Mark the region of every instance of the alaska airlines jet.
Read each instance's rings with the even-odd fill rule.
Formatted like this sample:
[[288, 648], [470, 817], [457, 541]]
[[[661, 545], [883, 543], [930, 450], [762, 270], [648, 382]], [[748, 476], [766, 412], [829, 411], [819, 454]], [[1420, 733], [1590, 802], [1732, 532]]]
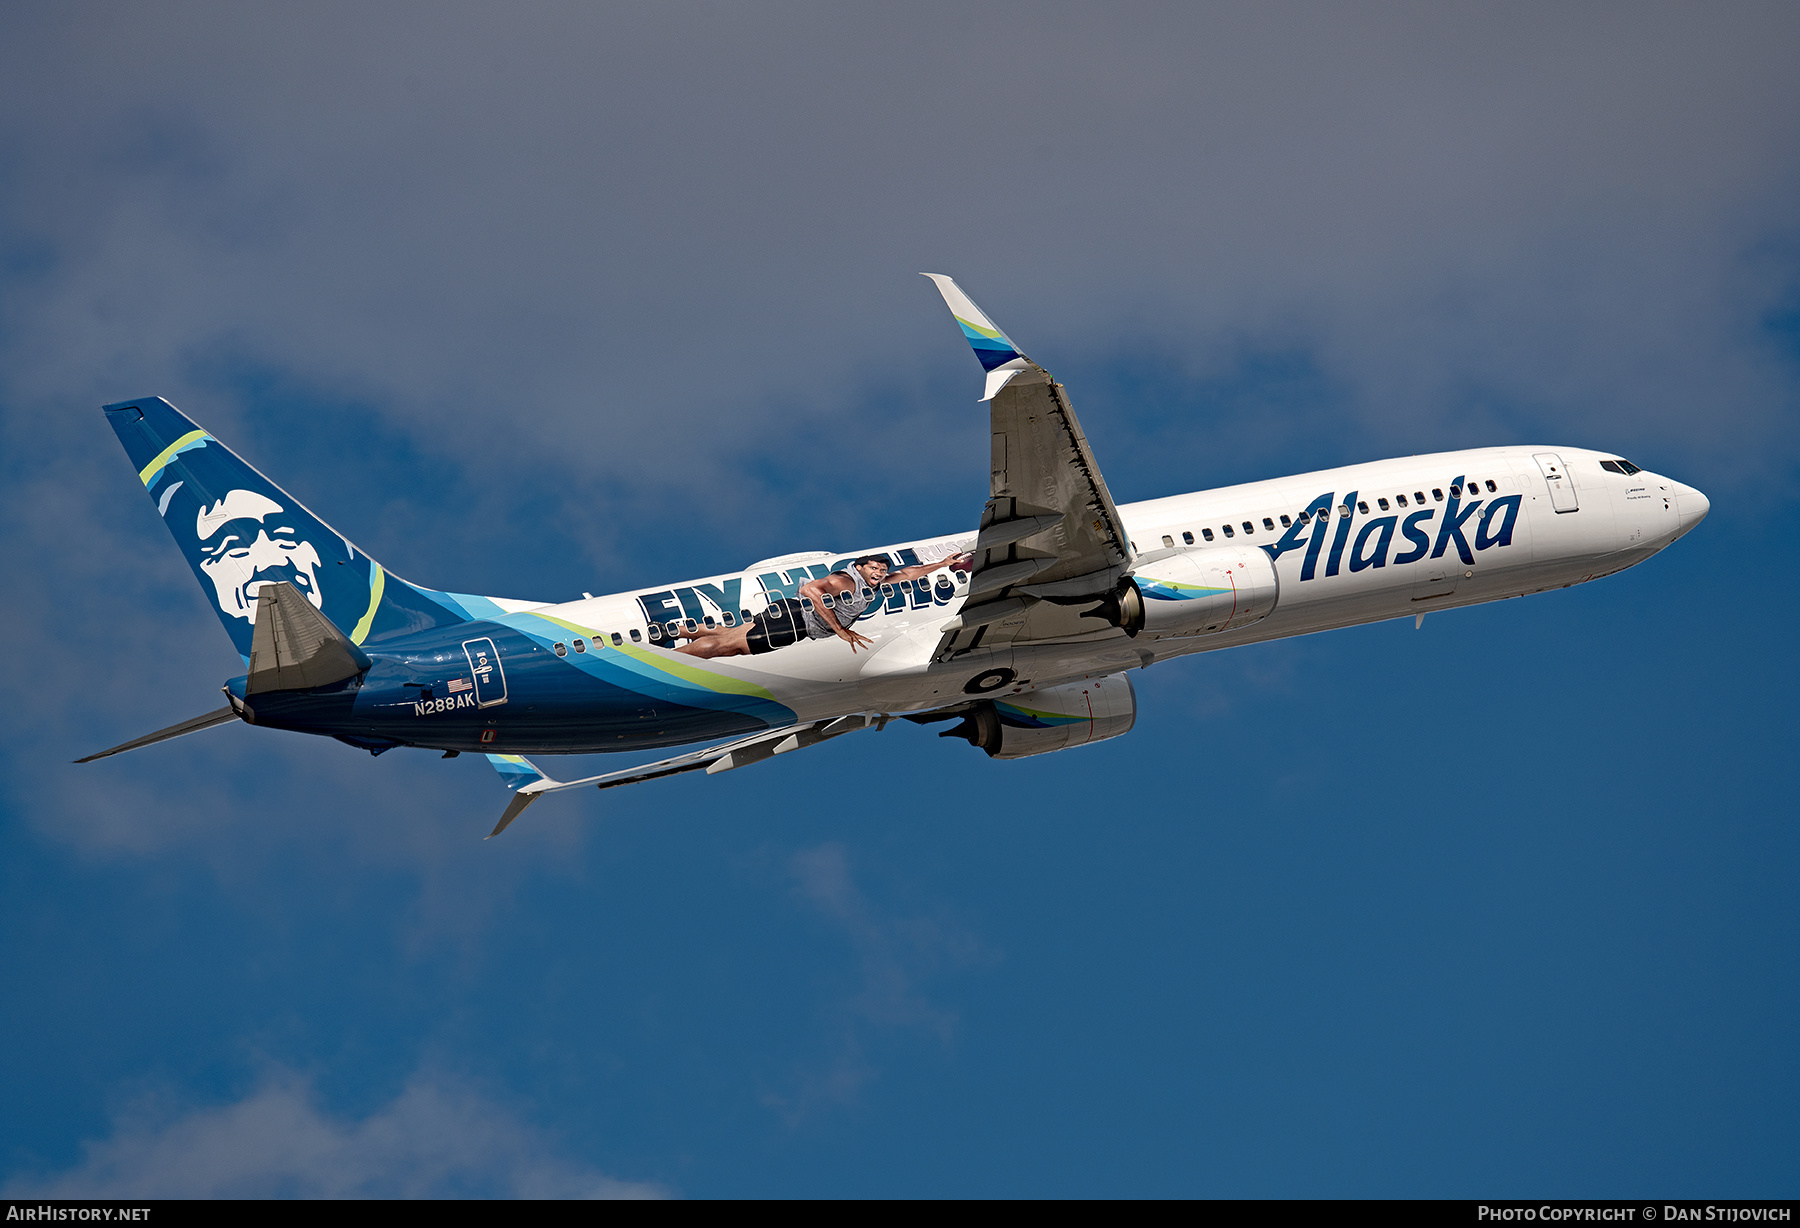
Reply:
[[[851, 552], [815, 551], [762, 560], [735, 572], [557, 605], [433, 590], [396, 577], [167, 402], [155, 397], [103, 407], [146, 490], [217, 609], [247, 669], [224, 685], [227, 707], [79, 761], [88, 761], [233, 721], [327, 736], [377, 755], [399, 746], [485, 753], [513, 795], [493, 836], [545, 792], [610, 787], [691, 771], [723, 772], [892, 721], [958, 722], [945, 731], [1000, 759], [1023, 758], [1126, 734], [1137, 714], [1130, 671], [1194, 653], [1538, 593], [1600, 578], [1644, 561], [1694, 527], [1710, 510], [1704, 494], [1609, 453], [1557, 445], [1497, 447], [1388, 460], [1117, 506], [1062, 386], [1028, 357], [946, 276], [930, 275], [983, 366], [992, 422], [990, 492], [974, 528]], [[716, 744], [639, 767], [567, 782], [554, 780], [523, 756], [668, 748], [713, 739]]]

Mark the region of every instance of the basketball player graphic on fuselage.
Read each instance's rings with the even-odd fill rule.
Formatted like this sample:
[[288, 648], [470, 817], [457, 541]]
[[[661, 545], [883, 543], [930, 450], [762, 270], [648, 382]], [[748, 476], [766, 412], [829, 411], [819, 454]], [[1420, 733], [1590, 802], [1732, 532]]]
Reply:
[[675, 651], [704, 658], [763, 654], [808, 639], [841, 639], [850, 645], [852, 652], [873, 642], [852, 629], [851, 625], [883, 600], [881, 585], [905, 583], [945, 568], [969, 571], [974, 557], [964, 552], [935, 562], [918, 564], [890, 572], [887, 560], [879, 555], [860, 556], [847, 568], [800, 585], [798, 597], [781, 598], [747, 622], [734, 627], [702, 626], [678, 634], [691, 642]]

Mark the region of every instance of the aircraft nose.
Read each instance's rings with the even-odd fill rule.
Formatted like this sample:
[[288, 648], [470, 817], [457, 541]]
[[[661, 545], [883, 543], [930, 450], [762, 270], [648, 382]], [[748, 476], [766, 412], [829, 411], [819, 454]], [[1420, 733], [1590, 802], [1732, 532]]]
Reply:
[[1679, 523], [1677, 536], [1685, 534], [1706, 517], [1710, 510], [1710, 502], [1704, 494], [1695, 488], [1679, 483], [1674, 483]]

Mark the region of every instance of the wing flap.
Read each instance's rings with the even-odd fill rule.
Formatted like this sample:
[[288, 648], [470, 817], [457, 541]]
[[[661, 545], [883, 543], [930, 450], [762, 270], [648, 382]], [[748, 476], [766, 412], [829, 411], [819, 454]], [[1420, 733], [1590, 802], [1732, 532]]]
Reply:
[[1074, 638], [1118, 631], [1107, 615], [1116, 590], [1135, 561], [1131, 544], [1084, 432], [1062, 386], [1023, 353], [947, 276], [930, 275], [989, 375], [991, 430], [990, 494], [982, 514], [969, 590], [962, 615], [949, 626], [936, 654], [940, 661], [981, 646]]

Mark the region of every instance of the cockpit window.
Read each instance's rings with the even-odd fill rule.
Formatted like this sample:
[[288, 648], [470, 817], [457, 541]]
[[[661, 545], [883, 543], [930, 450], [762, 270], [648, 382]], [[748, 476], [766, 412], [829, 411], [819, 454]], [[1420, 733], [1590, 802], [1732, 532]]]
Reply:
[[1604, 460], [1600, 462], [1602, 469], [1628, 476], [1641, 472], [1640, 468], [1628, 461], [1620, 459], [1618, 460]]

